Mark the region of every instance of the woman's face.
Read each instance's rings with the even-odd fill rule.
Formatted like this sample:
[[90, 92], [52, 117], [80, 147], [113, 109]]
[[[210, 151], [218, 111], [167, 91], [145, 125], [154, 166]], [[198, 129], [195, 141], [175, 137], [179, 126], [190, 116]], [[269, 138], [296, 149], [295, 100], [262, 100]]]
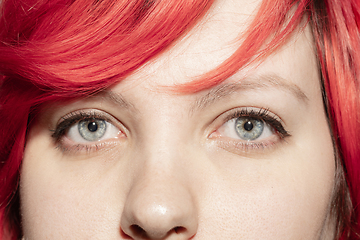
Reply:
[[172, 48], [128, 78], [107, 91], [83, 100], [47, 106], [29, 132], [21, 173], [20, 189], [23, 232], [26, 239], [264, 239], [332, 239], [327, 220], [334, 182], [335, 163], [333, 147], [321, 96], [319, 71], [309, 28], [292, 36], [290, 40], [257, 68], [251, 67], [242, 70], [214, 88], [191, 94], [178, 94], [166, 87], [186, 83], [216, 67], [233, 53], [238, 46], [235, 40], [239, 32], [244, 30], [258, 4], [253, 1], [220, 1], [200, 24]]

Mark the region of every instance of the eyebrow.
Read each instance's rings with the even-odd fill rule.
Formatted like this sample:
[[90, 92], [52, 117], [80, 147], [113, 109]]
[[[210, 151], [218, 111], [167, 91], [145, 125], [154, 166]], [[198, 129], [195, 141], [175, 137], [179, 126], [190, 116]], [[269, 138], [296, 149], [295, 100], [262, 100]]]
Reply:
[[254, 77], [245, 78], [239, 81], [232, 83], [228, 83], [222, 84], [212, 89], [206, 94], [197, 99], [195, 103], [191, 109], [191, 113], [192, 112], [197, 109], [203, 109], [215, 102], [221, 99], [228, 97], [234, 93], [241, 91], [263, 89], [271, 88], [275, 88], [285, 92], [288, 92], [301, 102], [307, 105], [309, 100], [305, 93], [296, 85], [281, 77], [275, 74], [270, 75], [262, 75]]
[[137, 113], [138, 111], [134, 105], [125, 99], [125, 97], [120, 93], [114, 92], [110, 90], [104, 90], [90, 97], [100, 98], [112, 103], [115, 103], [118, 107], [129, 110], [132, 112]]
[[[230, 96], [235, 93], [243, 91], [252, 90], [271, 88], [275, 88], [291, 94], [303, 104], [308, 105], [309, 100], [305, 93], [296, 85], [279, 76], [275, 74], [269, 75], [263, 75], [252, 77], [245, 78], [239, 81], [231, 83], [224, 83], [217, 86], [213, 88], [203, 96], [198, 98], [190, 109], [190, 113], [192, 113], [196, 110], [201, 110], [205, 108], [213, 103], [226, 98]], [[127, 109], [134, 113], [139, 113], [139, 111], [133, 104], [126, 100], [124, 96], [120, 93], [114, 92], [110, 90], [104, 90], [90, 97], [101, 98], [109, 102], [114, 103], [121, 108]]]

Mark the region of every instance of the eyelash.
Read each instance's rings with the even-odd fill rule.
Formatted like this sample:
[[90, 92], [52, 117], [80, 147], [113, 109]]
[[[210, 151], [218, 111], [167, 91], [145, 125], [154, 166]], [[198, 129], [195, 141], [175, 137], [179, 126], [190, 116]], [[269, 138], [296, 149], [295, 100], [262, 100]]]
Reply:
[[107, 122], [112, 123], [113, 121], [103, 113], [95, 111], [94, 110], [89, 112], [82, 110], [72, 112], [62, 117], [62, 121], [58, 124], [54, 130], [51, 130], [52, 134], [51, 136], [55, 141], [57, 145], [57, 148], [64, 152], [75, 151], [73, 152], [84, 151], [89, 152], [96, 151], [100, 149], [104, 146], [104, 142], [94, 142], [87, 144], [83, 144], [79, 143], [75, 145], [71, 146], [65, 146], [62, 139], [70, 128], [72, 126], [77, 123], [81, 121], [102, 120]]
[[[291, 136], [289, 132], [284, 128], [281, 120], [276, 116], [271, 113], [268, 109], [262, 108], [258, 109], [250, 108], [243, 108], [241, 109], [237, 109], [233, 111], [226, 116], [221, 120], [220, 126], [222, 126], [229, 121], [234, 119], [247, 117], [256, 120], [260, 120], [267, 124], [275, 130], [275, 134], [282, 140], [286, 138]], [[228, 148], [229, 142], [235, 149], [235, 151], [240, 150], [246, 152], [250, 150], [260, 149], [264, 149], [271, 146], [276, 143], [267, 141], [264, 142], [248, 141], [237, 139], [230, 139], [232, 140], [227, 139], [227, 143], [225, 148]]]
[[[73, 151], [80, 151], [84, 150], [87, 152], [96, 151], [104, 146], [104, 142], [94, 142], [90, 144], [78, 144], [71, 146], [65, 146], [62, 141], [62, 139], [71, 126], [81, 121], [96, 120], [102, 120], [107, 122], [112, 123], [113, 121], [103, 113], [95, 111], [86, 112], [88, 111], [79, 110], [79, 111], [72, 112], [64, 116], [61, 121], [52, 132], [52, 137], [58, 145], [56, 146], [64, 152]], [[282, 122], [278, 117], [274, 116], [270, 113], [268, 109], [261, 108], [257, 109], [241, 108], [243, 109], [237, 109], [226, 116], [221, 121], [221, 126], [231, 120], [239, 118], [248, 117], [252, 119], [260, 120], [272, 127], [281, 140], [287, 137], [291, 136], [288, 131], [286, 131], [281, 122]], [[252, 141], [252, 142], [241, 140], [233, 139], [231, 141], [236, 149], [248, 151], [254, 149], [263, 149], [273, 144], [269, 143]]]
[[224, 122], [226, 122], [232, 119], [242, 117], [249, 117], [249, 118], [261, 120], [267, 123], [271, 126], [275, 128], [275, 130], [281, 135], [279, 136], [283, 138], [291, 135], [289, 135], [289, 134], [284, 128], [281, 122], [281, 120], [274, 116], [271, 116], [269, 110], [267, 109], [262, 108], [258, 109], [259, 110], [245, 108], [245, 109], [238, 110], [226, 117]]

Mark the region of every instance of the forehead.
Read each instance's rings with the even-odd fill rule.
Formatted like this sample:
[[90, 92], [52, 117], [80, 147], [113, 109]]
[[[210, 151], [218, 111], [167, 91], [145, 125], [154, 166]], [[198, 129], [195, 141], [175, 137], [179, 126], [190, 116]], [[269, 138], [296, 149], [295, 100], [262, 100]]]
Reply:
[[[194, 80], [214, 69], [234, 54], [243, 41], [244, 33], [247, 29], [252, 21], [256, 21], [255, 17], [262, 1], [251, 1], [241, 0], [237, 1], [227, 0], [216, 2], [209, 11], [207, 15], [192, 29], [159, 56], [155, 59], [150, 61], [128, 78], [129, 81], [123, 82], [144, 82], [152, 86], [172, 86], [189, 82]], [[257, 66], [247, 66], [230, 78], [240, 80], [248, 75], [263, 73], [272, 75], [279, 70], [283, 78], [290, 78], [291, 81], [295, 72], [301, 72], [302, 70], [316, 67], [316, 60], [312, 40], [312, 35], [309, 26], [304, 29], [298, 29], [284, 45], [279, 48], [276, 52], [266, 59], [264, 64], [254, 72]]]

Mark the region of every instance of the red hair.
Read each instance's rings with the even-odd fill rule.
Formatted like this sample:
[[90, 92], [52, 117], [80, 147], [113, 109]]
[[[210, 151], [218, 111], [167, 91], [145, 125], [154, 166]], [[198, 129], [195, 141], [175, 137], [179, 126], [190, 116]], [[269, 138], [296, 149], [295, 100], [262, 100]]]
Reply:
[[360, 239], [360, 227], [358, 221], [360, 217], [360, 140], [360, 72], [360, 1], [326, 1], [317, 5], [318, 19], [314, 23], [316, 31], [314, 31], [325, 87], [329, 105], [330, 117], [332, 121], [332, 130], [339, 153], [343, 161], [345, 171], [345, 175], [350, 192], [353, 208], [353, 214], [349, 220], [349, 228], [354, 231], [349, 235], [343, 234], [343, 239]]
[[[82, 97], [105, 89], [125, 78], [151, 59], [155, 58], [185, 34], [208, 12], [213, 0], [156, 1], [152, 0], [117, 1], [111, 0], [95, 1], [81, 0], [3, 0], [0, 9], [0, 126], [0, 139], [7, 139], [0, 142], [0, 226], [0, 239], [16, 239], [21, 232], [18, 216], [17, 189], [20, 168], [27, 130], [42, 103]], [[177, 91], [189, 93], [207, 89], [220, 83], [243, 67], [262, 60], [272, 53], [286, 41], [291, 33], [300, 25], [304, 18], [308, 19], [313, 29], [323, 81], [335, 146], [344, 169], [353, 207], [351, 216], [349, 211], [340, 209], [338, 215], [344, 239], [357, 239], [356, 232], [360, 232], [360, 227], [356, 220], [360, 218], [360, 211], [358, 207], [360, 200], [360, 104], [359, 78], [360, 64], [360, 4], [355, 0], [312, 0], [263, 0], [255, 18], [242, 37], [242, 44], [232, 56], [214, 70], [188, 84], [177, 86]], [[345, 204], [341, 199], [345, 197], [345, 192], [338, 201]]]

